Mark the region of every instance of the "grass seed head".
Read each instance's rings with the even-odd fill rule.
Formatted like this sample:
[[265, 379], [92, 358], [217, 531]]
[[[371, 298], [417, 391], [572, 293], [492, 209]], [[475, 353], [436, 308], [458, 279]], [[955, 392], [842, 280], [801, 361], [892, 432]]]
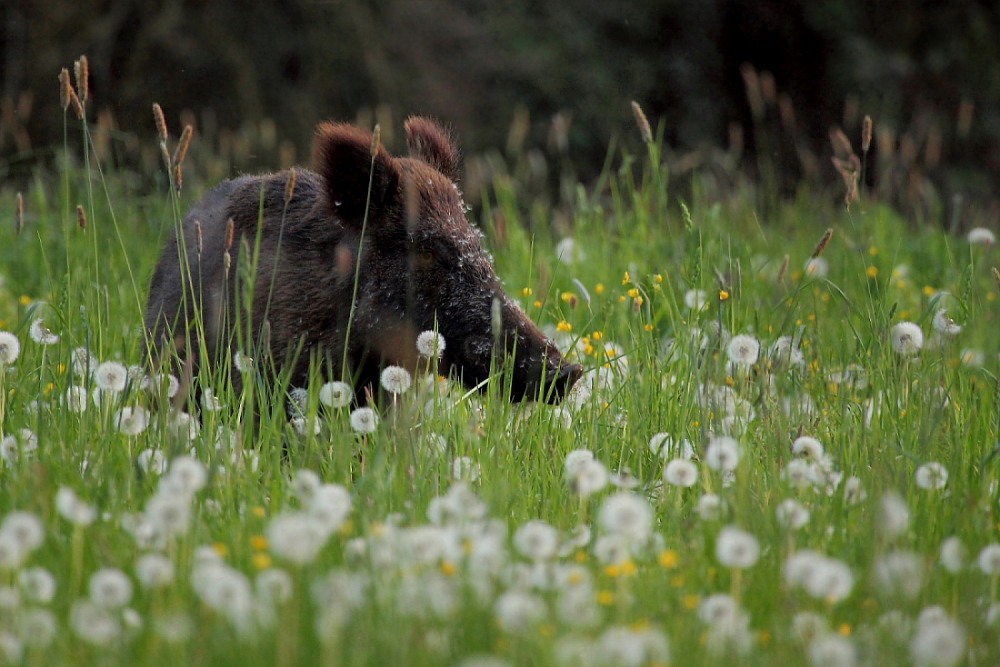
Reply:
[[833, 228], [828, 228], [816, 246], [811, 256], [811, 260], [820, 256], [827, 246], [831, 239], [834, 232]]
[[83, 103], [87, 103], [89, 96], [89, 64], [86, 55], [81, 55], [80, 59], [75, 62], [74, 66], [74, 70], [79, 97]]
[[63, 67], [59, 75], [60, 91], [60, 104], [64, 112], [67, 111], [71, 103], [71, 99], [73, 95], [73, 90], [69, 72], [66, 68]]
[[158, 136], [161, 143], [165, 144], [168, 138], [168, 133], [165, 118], [161, 106], [157, 103], [153, 103], [153, 112]]
[[15, 207], [15, 234], [19, 235], [24, 226], [24, 201], [23, 194], [19, 191], [16, 196]]
[[632, 101], [631, 106], [641, 137], [644, 143], [652, 143], [653, 137], [650, 125], [643, 111], [640, 106], [636, 101]]
[[869, 115], [865, 115], [862, 125], [862, 131], [861, 148], [863, 153], [867, 153], [870, 147], [873, 130], [873, 123], [871, 118]]
[[87, 230], [87, 217], [85, 209], [82, 205], [77, 205], [77, 214], [78, 224], [81, 230]]
[[182, 165], [186, 156], [193, 134], [193, 128], [191, 124], [186, 124], [183, 130], [172, 158], [172, 163], [178, 166]]

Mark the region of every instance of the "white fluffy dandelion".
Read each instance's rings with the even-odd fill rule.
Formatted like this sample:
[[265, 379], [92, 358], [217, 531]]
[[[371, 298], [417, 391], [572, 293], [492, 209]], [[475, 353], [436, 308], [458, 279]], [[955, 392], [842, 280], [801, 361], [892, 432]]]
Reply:
[[694, 448], [691, 442], [686, 439], [675, 439], [671, 434], [664, 432], [653, 435], [649, 442], [649, 447], [653, 454], [663, 458], [677, 458], [690, 459], [694, 458]]
[[692, 461], [681, 458], [670, 461], [665, 467], [663, 475], [665, 481], [669, 484], [682, 487], [691, 487], [697, 482], [698, 474], [698, 468]]
[[957, 574], [964, 568], [968, 554], [966, 548], [960, 539], [956, 536], [951, 536], [942, 543], [940, 550], [940, 561], [942, 566], [949, 572], [953, 574]]
[[719, 519], [725, 511], [726, 507], [725, 503], [718, 495], [710, 493], [705, 493], [699, 500], [696, 507], [696, 512], [702, 520], [711, 521]]
[[994, 543], [988, 545], [981, 550], [976, 561], [980, 570], [985, 574], [993, 576], [1000, 573], [1000, 544]]
[[573, 492], [582, 497], [588, 497], [602, 490], [609, 482], [609, 473], [604, 464], [595, 459], [591, 457], [570, 466], [569, 455], [567, 459], [567, 480]]
[[246, 374], [252, 372], [254, 365], [254, 360], [241, 351], [236, 351], [233, 355], [233, 363], [237, 370], [242, 374]]
[[948, 471], [942, 464], [935, 462], [930, 462], [920, 466], [915, 473], [915, 479], [917, 486], [923, 489], [930, 490], [935, 490], [943, 488], [947, 484], [948, 476]]
[[707, 294], [704, 290], [696, 289], [689, 289], [684, 296], [684, 301], [687, 308], [691, 310], [702, 310], [708, 307]]
[[530, 560], [538, 562], [547, 560], [553, 557], [556, 553], [559, 543], [558, 531], [546, 522], [542, 520], [531, 520], [519, 527], [513, 538], [513, 544], [519, 553]]
[[820, 460], [824, 454], [824, 448], [818, 439], [808, 436], [801, 436], [794, 441], [792, 445], [792, 450], [794, 454], [799, 455], [812, 460]]
[[648, 503], [641, 497], [631, 492], [621, 491], [606, 498], [601, 505], [598, 516], [599, 523], [604, 532], [613, 535], [621, 535], [636, 543], [640, 543], [647, 539], [652, 528], [653, 513]]
[[816, 257], [808, 260], [804, 267], [804, 273], [808, 276], [816, 278], [825, 278], [829, 272], [829, 264], [825, 257]]
[[115, 609], [123, 607], [128, 604], [132, 597], [133, 589], [131, 581], [124, 572], [115, 568], [102, 568], [94, 573], [89, 580], [89, 590], [91, 601], [104, 609]]
[[14, 363], [19, 356], [21, 347], [19, 339], [12, 333], [5, 331], [0, 331], [0, 365], [9, 365]]
[[545, 601], [533, 594], [515, 590], [511, 590], [498, 597], [494, 605], [494, 613], [498, 626], [505, 632], [517, 634], [527, 631], [545, 620], [548, 611]]
[[802, 503], [795, 499], [790, 498], [781, 502], [776, 509], [776, 515], [779, 522], [784, 526], [796, 531], [808, 524], [810, 517], [810, 512]]
[[44, 325], [44, 321], [40, 318], [33, 320], [29, 330], [29, 335], [34, 342], [43, 345], [53, 345], [59, 342], [60, 336], [55, 334]]
[[858, 663], [857, 651], [854, 645], [848, 638], [834, 634], [824, 634], [812, 640], [809, 645], [808, 656], [813, 667], [855, 667]]
[[893, 349], [900, 355], [908, 356], [917, 354], [923, 348], [924, 337], [923, 333], [919, 326], [911, 322], [904, 321], [896, 324], [893, 328], [891, 334], [891, 338]]
[[423, 356], [429, 358], [436, 359], [440, 358], [446, 347], [446, 343], [444, 337], [437, 332], [428, 330], [420, 333], [416, 340], [417, 351]]
[[107, 361], [99, 365], [94, 372], [94, 380], [97, 387], [103, 391], [118, 393], [124, 390], [128, 377], [128, 373], [126, 367], [119, 362], [113, 361]]
[[946, 615], [917, 623], [918, 627], [910, 643], [910, 651], [915, 667], [953, 667], [961, 663], [967, 651], [965, 631], [960, 624]]
[[319, 396], [320, 401], [325, 405], [332, 408], [340, 408], [345, 407], [350, 404], [354, 397], [354, 393], [352, 387], [347, 383], [339, 381], [332, 381], [324, 384], [320, 389]]
[[943, 336], [950, 337], [956, 336], [963, 330], [962, 326], [955, 323], [948, 315], [946, 309], [940, 307], [936, 312], [932, 320], [932, 326], [935, 331]]
[[274, 517], [266, 530], [266, 535], [271, 552], [276, 556], [299, 566], [311, 563], [317, 556], [328, 539], [329, 533], [319, 521], [304, 513], [286, 513]]
[[727, 352], [730, 362], [738, 366], [748, 367], [758, 362], [760, 349], [760, 343], [755, 337], [747, 334], [740, 334], [732, 337], [727, 346]]
[[736, 440], [727, 436], [721, 436], [712, 439], [707, 445], [705, 455], [705, 463], [710, 469], [723, 471], [726, 472], [735, 470], [739, 462], [741, 455], [740, 446]]
[[787, 367], [804, 366], [805, 362], [804, 355], [800, 349], [794, 346], [794, 342], [791, 336], [781, 336], [773, 344], [770, 350], [771, 359], [777, 364]]
[[992, 246], [995, 242], [995, 235], [989, 228], [978, 227], [970, 230], [967, 234], [967, 240], [970, 244], [977, 245]]
[[82, 526], [86, 526], [92, 523], [97, 517], [97, 510], [79, 498], [75, 492], [69, 487], [61, 487], [57, 493], [55, 501], [57, 511], [64, 518], [72, 523]]
[[402, 394], [409, 390], [412, 384], [412, 378], [409, 372], [405, 368], [398, 366], [390, 365], [383, 370], [380, 378], [382, 387], [388, 392], [395, 395]]
[[901, 497], [892, 492], [888, 492], [882, 497], [879, 510], [878, 524], [882, 533], [891, 538], [901, 535], [908, 529], [910, 516], [909, 507]]
[[378, 425], [379, 419], [377, 414], [372, 408], [362, 407], [354, 410], [350, 416], [350, 423], [353, 430], [360, 434], [368, 434], [374, 432]]
[[120, 431], [126, 435], [135, 436], [140, 434], [145, 431], [149, 424], [150, 418], [149, 412], [146, 408], [139, 406], [126, 406], [119, 411], [116, 419], [116, 423]]
[[135, 568], [136, 576], [141, 586], [146, 589], [155, 589], [167, 587], [173, 583], [175, 576], [175, 570], [173, 562], [167, 557], [161, 554], [152, 553], [141, 556], [137, 561]]
[[716, 541], [716, 557], [721, 565], [736, 569], [743, 569], [751, 567], [757, 562], [760, 552], [760, 544], [755, 536], [735, 526], [727, 526], [720, 531]]
[[875, 582], [881, 591], [886, 594], [899, 596], [905, 599], [914, 599], [919, 593], [923, 585], [924, 571], [923, 559], [920, 555], [910, 551], [899, 550], [891, 552], [877, 559], [874, 565]]

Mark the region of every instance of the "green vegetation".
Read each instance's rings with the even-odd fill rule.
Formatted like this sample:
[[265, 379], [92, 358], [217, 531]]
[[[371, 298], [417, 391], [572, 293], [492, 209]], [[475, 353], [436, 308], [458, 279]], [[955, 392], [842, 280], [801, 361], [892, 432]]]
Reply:
[[[381, 402], [375, 431], [364, 434], [319, 378], [307, 388], [213, 385], [214, 399], [184, 406], [186, 414], [153, 407], [168, 384], [144, 380], [141, 321], [148, 278], [163, 243], [199, 187], [139, 197], [123, 177], [65, 166], [56, 180], [39, 179], [24, 197], [24, 221], [15, 221], [15, 193], [0, 194], [0, 331], [0, 507], [0, 657], [25, 664], [444, 664], [679, 665], [734, 660], [747, 664], [991, 664], [1000, 659], [996, 370], [997, 348], [993, 244], [914, 227], [864, 196], [845, 210], [804, 194], [762, 222], [750, 190], [713, 202], [696, 183], [691, 201], [670, 203], [656, 145], [644, 156], [615, 156], [596, 193], [578, 187], [570, 242], [527, 230], [531, 206], [511, 179], [498, 179], [480, 218], [510, 294], [589, 370], [563, 407], [508, 403], [498, 382], [481, 394], [417, 377], [409, 391]], [[257, 400], [260, 423], [240, 419]], [[816, 258], [817, 243], [828, 226], [834, 234]]]

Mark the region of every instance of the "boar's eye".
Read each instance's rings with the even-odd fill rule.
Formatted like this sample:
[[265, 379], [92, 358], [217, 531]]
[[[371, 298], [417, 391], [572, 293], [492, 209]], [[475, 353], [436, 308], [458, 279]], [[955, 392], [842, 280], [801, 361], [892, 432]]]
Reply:
[[433, 268], [438, 262], [437, 258], [432, 252], [422, 251], [413, 252], [412, 261], [414, 268], [424, 270]]
[[428, 239], [412, 248], [414, 265], [419, 268], [428, 268], [438, 265], [450, 268], [454, 266], [457, 262], [457, 256], [454, 248], [450, 245], [438, 239]]

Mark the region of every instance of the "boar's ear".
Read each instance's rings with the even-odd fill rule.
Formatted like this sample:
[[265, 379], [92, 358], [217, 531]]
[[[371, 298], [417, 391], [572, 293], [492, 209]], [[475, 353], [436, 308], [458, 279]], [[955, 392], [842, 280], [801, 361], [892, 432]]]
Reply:
[[432, 166], [453, 181], [458, 181], [460, 166], [460, 152], [453, 140], [449, 131], [431, 120], [415, 116], [409, 118], [405, 123], [405, 129], [410, 157], [418, 159]]
[[[400, 173], [394, 159], [380, 142], [374, 147], [372, 133], [353, 126], [342, 124], [324, 123], [318, 127], [314, 141], [313, 156], [314, 168], [325, 181], [325, 192], [331, 212], [347, 224], [361, 226], [367, 206], [370, 220], [383, 217], [387, 211], [399, 205], [399, 191]], [[371, 187], [371, 197], [368, 201], [369, 183]]]

